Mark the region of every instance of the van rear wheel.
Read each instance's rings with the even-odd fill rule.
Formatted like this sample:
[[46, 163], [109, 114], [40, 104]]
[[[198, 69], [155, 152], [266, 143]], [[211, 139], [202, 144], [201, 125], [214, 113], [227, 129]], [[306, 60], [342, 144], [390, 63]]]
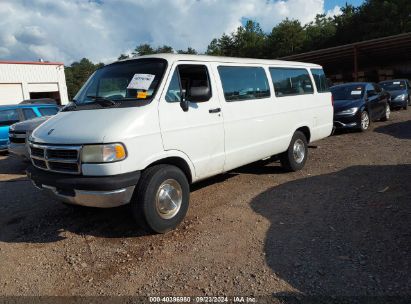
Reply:
[[189, 195], [190, 193], [188, 180], [184, 173], [178, 168], [174, 166], [161, 164], [149, 168], [144, 171], [134, 193], [131, 203], [132, 213], [137, 222], [146, 230], [157, 233], [164, 233], [175, 228], [184, 218], [187, 212], [189, 203]]
[[304, 134], [300, 131], [296, 131], [293, 136], [287, 151], [282, 154], [280, 158], [281, 163], [284, 168], [288, 171], [294, 172], [302, 169], [306, 162], [308, 155], [308, 147], [307, 140]]

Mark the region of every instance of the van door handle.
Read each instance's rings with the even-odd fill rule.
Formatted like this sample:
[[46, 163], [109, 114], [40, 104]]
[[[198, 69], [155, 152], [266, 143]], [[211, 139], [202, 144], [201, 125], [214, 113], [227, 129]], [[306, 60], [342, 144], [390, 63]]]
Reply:
[[213, 109], [209, 109], [209, 113], [217, 113], [221, 112], [221, 108], [217, 108]]

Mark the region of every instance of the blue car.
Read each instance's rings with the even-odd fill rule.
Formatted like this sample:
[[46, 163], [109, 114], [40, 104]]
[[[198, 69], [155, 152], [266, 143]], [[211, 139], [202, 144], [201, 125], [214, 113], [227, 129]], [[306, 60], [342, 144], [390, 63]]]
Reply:
[[38, 117], [55, 115], [59, 110], [58, 105], [48, 104], [17, 104], [15, 105], [8, 105], [0, 106], [0, 152], [8, 151], [7, 150], [9, 139], [9, 126], [17, 122], [18, 122]]

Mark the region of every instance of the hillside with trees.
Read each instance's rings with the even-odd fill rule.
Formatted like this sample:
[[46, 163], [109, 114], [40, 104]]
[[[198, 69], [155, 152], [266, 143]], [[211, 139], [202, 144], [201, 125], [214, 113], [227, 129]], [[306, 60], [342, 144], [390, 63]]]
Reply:
[[[360, 6], [356, 7], [346, 4], [341, 10], [341, 15], [330, 17], [323, 15], [317, 15], [314, 21], [304, 25], [297, 20], [286, 19], [272, 28], [271, 32], [265, 33], [257, 22], [249, 20], [232, 33], [224, 33], [221, 37], [213, 39], [209, 44], [205, 53], [209, 55], [262, 58], [268, 58], [273, 59], [289, 55], [360, 41], [408, 32], [411, 32], [411, 0], [367, 0]], [[76, 62], [65, 68], [69, 97], [71, 99], [94, 70], [102, 66], [102, 63], [95, 64], [84, 57], [81, 61]], [[145, 43], [137, 46], [130, 55], [122, 54], [117, 59], [126, 59], [130, 57], [158, 53], [198, 54], [196, 50], [190, 47], [186, 50], [175, 50], [170, 46], [166, 45], [155, 47]]]

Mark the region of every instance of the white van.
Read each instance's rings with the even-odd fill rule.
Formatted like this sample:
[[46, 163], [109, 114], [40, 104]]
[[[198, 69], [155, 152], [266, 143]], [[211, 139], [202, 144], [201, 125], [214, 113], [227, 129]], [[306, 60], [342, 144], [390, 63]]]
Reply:
[[274, 155], [279, 155], [283, 166], [289, 170], [294, 171], [302, 169], [307, 159], [307, 144], [330, 135], [333, 127], [333, 110], [332, 101], [321, 66], [296, 62], [189, 55], [157, 54], [112, 63], [97, 70], [84, 85], [69, 105], [34, 131], [30, 139], [32, 166], [26, 172], [37, 187], [51, 192], [57, 197], [67, 203], [96, 207], [113, 207], [130, 203], [133, 214], [139, 222], [152, 231], [162, 233], [174, 228], [183, 220], [189, 205], [190, 184], [198, 181]]

